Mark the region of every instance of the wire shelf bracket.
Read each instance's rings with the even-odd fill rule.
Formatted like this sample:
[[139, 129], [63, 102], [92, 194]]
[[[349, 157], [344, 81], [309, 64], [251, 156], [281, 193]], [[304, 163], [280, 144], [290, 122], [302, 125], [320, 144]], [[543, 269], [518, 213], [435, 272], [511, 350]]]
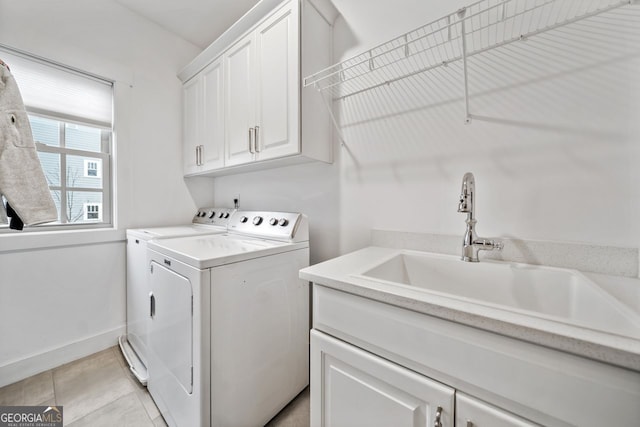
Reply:
[[343, 144], [345, 140], [333, 111], [332, 102], [346, 99], [380, 87], [387, 86], [404, 79], [441, 68], [458, 61], [462, 62], [462, 82], [464, 98], [464, 122], [470, 124], [474, 115], [470, 111], [469, 76], [468, 60], [472, 57], [515, 42], [525, 42], [532, 37], [625, 6], [640, 4], [639, 0], [480, 0], [454, 12], [309, 76], [303, 79], [304, 87], [312, 86], [321, 93], [325, 105], [328, 109], [333, 123]]

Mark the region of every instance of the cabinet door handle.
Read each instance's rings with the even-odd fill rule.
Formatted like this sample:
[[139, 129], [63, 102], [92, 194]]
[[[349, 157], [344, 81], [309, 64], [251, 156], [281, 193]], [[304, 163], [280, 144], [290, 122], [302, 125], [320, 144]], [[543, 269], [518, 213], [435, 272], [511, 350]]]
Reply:
[[253, 128], [249, 128], [249, 150], [251, 154], [254, 154], [255, 152], [255, 129]]
[[204, 145], [200, 145], [200, 164], [199, 164], [200, 166], [204, 165]]
[[443, 409], [441, 406], [438, 406], [436, 410], [434, 423], [434, 427], [442, 427], [442, 420], [441, 422]]
[[254, 130], [255, 136], [255, 150], [258, 154], [261, 150], [260, 146], [259, 131], [259, 126], [255, 126], [255, 132]]
[[152, 319], [155, 315], [155, 305], [156, 307], [155, 301], [155, 297], [152, 292], [149, 293], [150, 301], [150, 316]]
[[200, 145], [196, 146], [196, 165], [199, 166], [203, 165], [203, 150], [204, 146], [203, 145]]

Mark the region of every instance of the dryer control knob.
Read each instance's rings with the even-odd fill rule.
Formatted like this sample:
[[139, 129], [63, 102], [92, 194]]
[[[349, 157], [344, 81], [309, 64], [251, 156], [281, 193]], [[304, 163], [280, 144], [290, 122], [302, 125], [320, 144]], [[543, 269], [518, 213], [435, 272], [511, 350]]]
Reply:
[[269, 224], [273, 226], [274, 226], [278, 224], [278, 220], [276, 218], [272, 218], [269, 220]]
[[278, 223], [280, 226], [284, 227], [288, 225], [289, 221], [285, 218], [281, 218]]
[[255, 216], [253, 219], [253, 224], [256, 225], [256, 226], [261, 224], [263, 220], [263, 218], [259, 216]]
[[241, 224], [242, 223], [246, 223], [248, 221], [248, 217], [244, 216], [243, 215], [240, 219]]
[[225, 217], [224, 216], [224, 213], [221, 212], [218, 217], [221, 218]]
[[211, 211], [208, 217], [208, 218], [212, 219], [210, 218], [214, 218], [215, 214], [215, 212], [213, 211]]
[[224, 215], [225, 220], [227, 217], [228, 219], [230, 215], [227, 211]]

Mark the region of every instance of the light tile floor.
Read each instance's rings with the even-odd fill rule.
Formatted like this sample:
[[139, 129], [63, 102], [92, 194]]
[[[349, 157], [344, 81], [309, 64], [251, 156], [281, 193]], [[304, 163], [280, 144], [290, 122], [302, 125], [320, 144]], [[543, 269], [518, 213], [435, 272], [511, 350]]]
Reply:
[[[19, 405], [62, 405], [64, 409], [64, 425], [68, 427], [114, 427], [157, 427], [166, 425], [146, 388], [140, 385], [130, 372], [117, 346], [31, 377], [0, 389], [0, 406]], [[309, 389], [307, 388], [267, 424], [268, 427], [309, 427]]]

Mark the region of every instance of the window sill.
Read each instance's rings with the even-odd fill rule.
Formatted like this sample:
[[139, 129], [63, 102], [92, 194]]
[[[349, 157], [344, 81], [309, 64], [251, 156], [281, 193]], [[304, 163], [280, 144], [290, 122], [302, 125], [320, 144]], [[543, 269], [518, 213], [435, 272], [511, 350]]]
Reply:
[[94, 229], [51, 231], [0, 234], [0, 254], [10, 252], [36, 250], [52, 248], [75, 246], [107, 243], [118, 242], [122, 242], [126, 240], [125, 231], [112, 228]]

